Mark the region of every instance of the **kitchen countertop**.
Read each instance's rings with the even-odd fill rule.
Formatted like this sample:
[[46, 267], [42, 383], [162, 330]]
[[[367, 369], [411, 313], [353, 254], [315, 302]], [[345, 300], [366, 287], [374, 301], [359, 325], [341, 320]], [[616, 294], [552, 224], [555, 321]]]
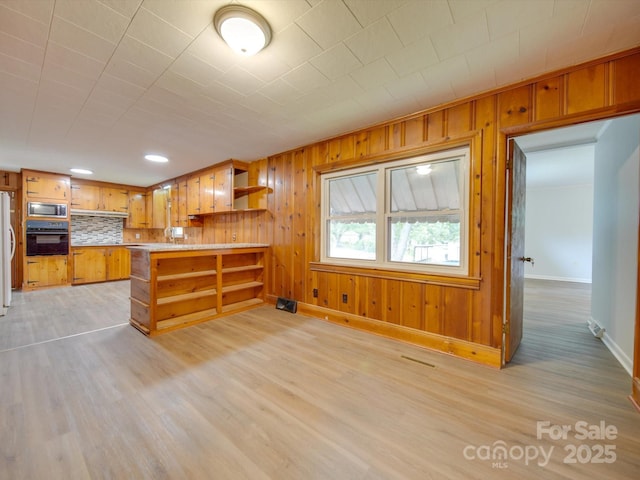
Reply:
[[150, 243], [146, 244], [130, 244], [128, 245], [130, 249], [134, 249], [157, 252], [158, 251], [168, 251], [179, 250], [183, 251], [196, 250], [217, 250], [228, 249], [251, 248], [261, 248], [268, 247], [268, 244], [260, 243], [231, 243], [209, 244], [183, 244], [161, 243]]
[[76, 248], [97, 247], [128, 247], [142, 245], [141, 243], [91, 243], [81, 244], [75, 243], [71, 244], [71, 248]]

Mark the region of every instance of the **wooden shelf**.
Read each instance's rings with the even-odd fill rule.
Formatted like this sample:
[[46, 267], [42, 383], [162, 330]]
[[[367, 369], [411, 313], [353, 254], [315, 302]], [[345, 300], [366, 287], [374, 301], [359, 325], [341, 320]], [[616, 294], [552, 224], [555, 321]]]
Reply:
[[178, 326], [189, 325], [202, 322], [207, 321], [213, 318], [217, 315], [217, 309], [214, 308], [191, 313], [177, 317], [158, 321], [157, 330], [164, 330], [177, 327]]
[[217, 292], [215, 288], [213, 289], [204, 290], [182, 294], [180, 294], [159, 298], [157, 299], [156, 304], [159, 305], [164, 305], [177, 302], [189, 300], [193, 300], [204, 297], [212, 295], [216, 295]]
[[241, 272], [248, 271], [264, 269], [262, 265], [246, 265], [248, 266], [230, 267], [221, 269], [223, 274]]
[[268, 278], [263, 271], [268, 270], [267, 247], [240, 247], [215, 250], [188, 249], [171, 251], [132, 250], [131, 255], [132, 274], [131, 289], [131, 324], [140, 331], [151, 336], [213, 319], [223, 315], [245, 310], [264, 303], [265, 291], [263, 279]]
[[176, 274], [162, 275], [157, 275], [157, 281], [163, 281], [181, 279], [191, 278], [205, 276], [216, 275], [218, 271], [214, 270], [208, 270], [204, 271], [200, 271], [181, 273]]
[[251, 282], [247, 282], [231, 285], [223, 286], [222, 291], [223, 294], [226, 293], [259, 287], [263, 287], [263, 282], [253, 281]]
[[234, 198], [239, 198], [239, 197], [253, 193], [256, 193], [267, 189], [270, 187], [258, 185], [253, 186], [242, 186], [233, 188]]

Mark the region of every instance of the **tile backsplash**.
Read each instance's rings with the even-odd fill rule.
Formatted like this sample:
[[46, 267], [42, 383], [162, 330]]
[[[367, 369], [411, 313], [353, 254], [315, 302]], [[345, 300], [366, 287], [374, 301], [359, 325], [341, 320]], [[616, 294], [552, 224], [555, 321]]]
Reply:
[[124, 220], [120, 218], [101, 217], [78, 215], [71, 216], [71, 246], [84, 245], [118, 244], [123, 243], [123, 224]]

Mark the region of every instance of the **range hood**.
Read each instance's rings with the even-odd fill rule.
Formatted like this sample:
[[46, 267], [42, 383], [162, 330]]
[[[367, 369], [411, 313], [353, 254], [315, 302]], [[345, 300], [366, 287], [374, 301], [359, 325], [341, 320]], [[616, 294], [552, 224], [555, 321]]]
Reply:
[[75, 209], [71, 208], [70, 212], [72, 216], [89, 216], [100, 217], [123, 218], [128, 218], [130, 213], [126, 212], [108, 211], [100, 210], [93, 210]]

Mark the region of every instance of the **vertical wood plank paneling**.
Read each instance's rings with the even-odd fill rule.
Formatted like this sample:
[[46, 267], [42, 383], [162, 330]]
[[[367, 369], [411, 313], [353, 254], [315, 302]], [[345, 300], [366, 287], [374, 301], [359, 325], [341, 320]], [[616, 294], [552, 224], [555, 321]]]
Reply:
[[339, 310], [340, 303], [339, 299], [340, 281], [340, 274], [335, 273], [327, 274], [327, 297], [328, 307], [335, 310]]
[[[305, 205], [306, 231], [305, 254], [305, 265], [307, 278], [313, 282], [308, 285], [316, 285], [313, 281], [312, 273], [308, 266], [311, 261], [320, 261], [320, 246], [319, 242], [321, 225], [319, 220], [320, 210], [320, 191], [319, 176], [311, 167], [320, 165], [326, 161], [327, 151], [327, 146], [326, 141], [305, 149], [306, 153], [309, 157], [307, 165]], [[305, 287], [305, 293], [307, 297], [311, 294], [309, 286]]]
[[401, 324], [402, 316], [402, 281], [386, 279], [383, 282], [383, 320], [396, 324]]
[[444, 111], [440, 111], [438, 112], [430, 113], [427, 117], [427, 141], [432, 142], [444, 138], [445, 134], [444, 129]]
[[447, 126], [446, 137], [452, 137], [464, 134], [471, 130], [472, 120], [472, 112], [473, 102], [467, 102], [447, 109]]
[[614, 80], [612, 81], [613, 89], [613, 100], [614, 104], [623, 104], [628, 102], [640, 100], [640, 53], [628, 56], [614, 61], [613, 64]]
[[[397, 122], [390, 125], [389, 130], [389, 149], [396, 149], [401, 148], [404, 144], [404, 122]], [[377, 153], [381, 151], [383, 150], [378, 150]]]
[[427, 332], [439, 334], [443, 334], [444, 330], [443, 323], [442, 306], [442, 297], [443, 287], [431, 285], [425, 286], [424, 301], [424, 327]]
[[[340, 311], [348, 313], [356, 313], [355, 307], [356, 303], [355, 277], [350, 275], [343, 274], [339, 276], [339, 290], [338, 294], [339, 308]], [[343, 303], [343, 295], [347, 295], [347, 302]]]
[[374, 319], [381, 320], [383, 319], [383, 294], [382, 281], [380, 278], [372, 277], [367, 277], [366, 281], [367, 287], [367, 317]]
[[405, 132], [404, 137], [404, 145], [419, 145], [424, 142], [424, 117], [419, 117], [413, 118], [404, 122], [404, 128]]
[[289, 297], [289, 287], [290, 276], [288, 270], [291, 265], [290, 253], [292, 244], [291, 231], [291, 223], [290, 196], [292, 185], [291, 152], [278, 157], [275, 167], [274, 173], [276, 180], [275, 185], [275, 201], [274, 208], [275, 220], [273, 249], [274, 287], [274, 293], [278, 296]]
[[376, 154], [384, 151], [388, 149], [388, 127], [384, 126], [369, 130], [368, 134], [369, 150], [369, 154]]
[[452, 288], [444, 290], [444, 309], [443, 314], [444, 330], [444, 334], [452, 337], [466, 340], [470, 340], [470, 335], [469, 320], [471, 316], [471, 293], [467, 290]]
[[[292, 235], [293, 243], [292, 247], [293, 263], [291, 267], [292, 275], [292, 291], [291, 296], [295, 299], [304, 299], [305, 285], [306, 265], [305, 261], [306, 239], [306, 230], [307, 226], [305, 209], [293, 207], [292, 212], [293, 222], [292, 229]], [[295, 151], [293, 158], [293, 184], [294, 184], [292, 205], [297, 206], [301, 206], [305, 204], [305, 200], [308, 192], [306, 178], [306, 160], [305, 149]]]
[[351, 134], [343, 137], [340, 142], [340, 160], [351, 160], [356, 157], [355, 152], [355, 134]]
[[281, 226], [283, 235], [283, 241], [281, 245], [282, 272], [283, 278], [281, 279], [283, 295], [288, 298], [292, 298], [293, 270], [293, 259], [294, 238], [293, 231], [294, 201], [293, 193], [296, 188], [296, 184], [291, 180], [294, 179], [293, 154], [288, 154], [286, 158], [283, 171], [283, 176], [285, 180], [284, 202], [284, 206]]
[[317, 272], [317, 285], [318, 293], [317, 304], [324, 307], [329, 307], [330, 290], [329, 281], [329, 274], [322, 272]]
[[355, 135], [355, 157], [358, 158], [366, 157], [369, 152], [369, 137], [368, 132], [360, 132]]
[[577, 113], [606, 106], [607, 92], [606, 69], [604, 64], [599, 64], [572, 72], [566, 75], [566, 110], [568, 114]]
[[472, 315], [475, 321], [472, 333], [472, 338], [484, 344], [492, 344], [494, 326], [491, 321], [493, 304], [492, 303], [491, 286], [493, 282], [495, 270], [494, 257], [495, 253], [493, 242], [495, 238], [494, 205], [496, 169], [496, 147], [495, 143], [497, 114], [496, 101], [496, 95], [477, 99], [475, 109], [475, 129], [482, 132], [481, 175], [481, 189], [480, 200], [481, 212], [478, 250], [480, 261], [479, 271], [473, 273], [483, 279], [480, 291], [474, 293], [474, 307]]
[[535, 105], [535, 113], [534, 111], [535, 120], [544, 120], [558, 117], [562, 114], [564, 102], [563, 96], [564, 88], [564, 76], [559, 76], [538, 82], [534, 85]]
[[500, 128], [525, 124], [531, 122], [531, 85], [526, 85], [521, 87], [503, 92], [498, 95], [498, 116]]
[[401, 284], [401, 293], [400, 297], [401, 301], [401, 324], [408, 327], [419, 329], [423, 330], [423, 325], [424, 297], [423, 293], [424, 287], [422, 284], [413, 282], [405, 282]]
[[334, 162], [342, 159], [341, 144], [341, 138], [336, 138], [328, 141], [329, 162]]

